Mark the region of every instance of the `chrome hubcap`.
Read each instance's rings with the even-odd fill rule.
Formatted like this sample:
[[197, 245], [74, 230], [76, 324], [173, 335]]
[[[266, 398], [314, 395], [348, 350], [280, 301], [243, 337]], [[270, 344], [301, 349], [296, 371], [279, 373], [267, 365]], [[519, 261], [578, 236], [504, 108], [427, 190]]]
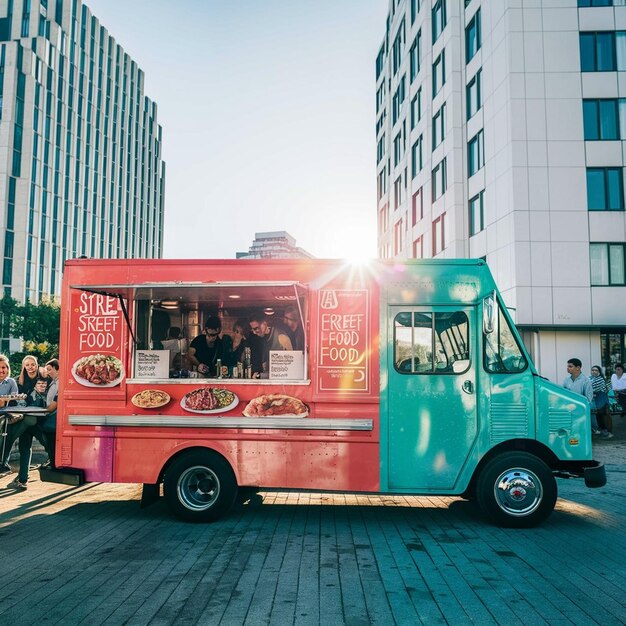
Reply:
[[218, 477], [210, 468], [203, 466], [195, 466], [187, 469], [180, 475], [177, 485], [177, 489], [179, 500], [186, 508], [197, 511], [205, 510], [211, 507], [216, 501], [220, 492], [220, 483]]
[[531, 514], [540, 506], [543, 495], [542, 486], [538, 477], [531, 471], [521, 468], [511, 468], [502, 473], [495, 481], [494, 490], [495, 499], [499, 507], [508, 514], [519, 517]]

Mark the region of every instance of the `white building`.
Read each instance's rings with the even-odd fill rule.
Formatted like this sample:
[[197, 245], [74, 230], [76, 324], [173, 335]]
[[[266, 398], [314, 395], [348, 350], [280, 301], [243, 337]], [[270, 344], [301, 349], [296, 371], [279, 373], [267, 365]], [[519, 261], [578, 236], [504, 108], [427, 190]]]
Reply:
[[2, 295], [37, 301], [44, 295], [59, 294], [63, 260], [84, 255], [90, 257], [160, 257], [162, 249], [164, 166], [161, 157], [161, 128], [157, 122], [156, 105], [144, 96], [144, 74], [80, 0], [0, 0], [0, 236]]
[[236, 255], [237, 258], [257, 259], [267, 258], [313, 258], [313, 256], [301, 247], [296, 246], [296, 239], [285, 231], [271, 231], [267, 232], [259, 232], [255, 233], [255, 238], [248, 252], [241, 252]]
[[568, 357], [580, 357], [587, 373], [595, 362], [607, 366], [626, 359], [626, 219], [624, 193], [624, 167], [626, 156], [626, 7], [623, 0], [391, 0], [385, 37], [376, 61], [377, 151], [379, 253], [381, 257], [483, 257], [488, 261], [509, 308], [542, 375], [562, 381]]

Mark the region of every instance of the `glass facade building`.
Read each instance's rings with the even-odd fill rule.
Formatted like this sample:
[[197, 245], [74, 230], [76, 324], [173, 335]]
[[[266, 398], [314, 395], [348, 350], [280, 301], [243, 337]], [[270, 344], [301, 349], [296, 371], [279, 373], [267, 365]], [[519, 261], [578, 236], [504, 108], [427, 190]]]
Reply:
[[161, 257], [165, 168], [161, 154], [162, 131], [157, 121], [157, 105], [144, 95], [144, 73], [80, 0], [0, 0], [0, 245], [3, 294], [22, 300], [39, 301], [42, 296], [59, 294], [64, 259], [79, 257], [143, 258]]

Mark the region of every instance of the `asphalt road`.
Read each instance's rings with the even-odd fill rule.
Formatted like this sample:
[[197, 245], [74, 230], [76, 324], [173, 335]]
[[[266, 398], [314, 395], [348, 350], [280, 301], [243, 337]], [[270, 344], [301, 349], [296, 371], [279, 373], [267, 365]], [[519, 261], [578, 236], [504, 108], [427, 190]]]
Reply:
[[617, 439], [596, 444], [595, 457], [608, 462], [608, 485], [592, 491], [576, 480], [559, 480], [560, 497], [555, 512], [543, 526], [530, 530], [505, 530], [490, 525], [473, 504], [456, 498], [381, 497], [286, 493], [244, 494], [228, 518], [211, 525], [188, 524], [172, 519], [163, 501], [141, 510], [137, 485], [90, 484], [77, 488], [41, 483], [34, 471], [28, 491], [17, 493], [5, 487], [13, 476], [0, 478], [0, 551], [5, 573], [0, 593], [0, 624], [280, 624], [514, 624], [622, 624], [626, 618], [626, 499], [626, 420], [618, 418]]

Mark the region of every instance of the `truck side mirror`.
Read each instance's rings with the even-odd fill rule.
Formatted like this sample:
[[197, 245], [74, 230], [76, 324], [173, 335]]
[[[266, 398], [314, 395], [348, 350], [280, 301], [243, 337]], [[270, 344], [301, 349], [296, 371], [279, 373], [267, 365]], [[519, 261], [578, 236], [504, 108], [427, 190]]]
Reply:
[[494, 331], [496, 318], [497, 303], [495, 291], [491, 294], [483, 299], [483, 332], [488, 335]]

